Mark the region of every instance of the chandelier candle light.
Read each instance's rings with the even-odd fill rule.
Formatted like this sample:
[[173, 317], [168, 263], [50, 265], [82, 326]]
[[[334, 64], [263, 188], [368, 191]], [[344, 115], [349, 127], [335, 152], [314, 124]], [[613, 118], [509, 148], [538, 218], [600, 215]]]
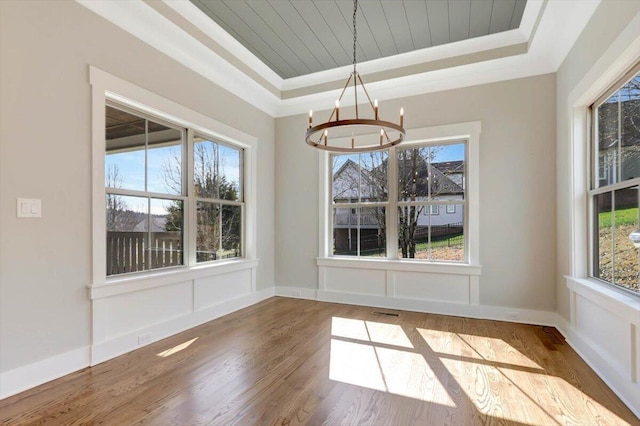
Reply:
[[[357, 40], [356, 19], [358, 0], [354, 0], [353, 25], [353, 71], [350, 75], [339, 97], [335, 102], [335, 106], [327, 122], [313, 126], [313, 110], [309, 111], [308, 127], [305, 139], [310, 146], [327, 151], [342, 152], [359, 152], [383, 150], [402, 142], [406, 134], [404, 127], [404, 109], [400, 108], [400, 115], [399, 124], [379, 119], [379, 107], [377, 98], [372, 102], [361, 77], [356, 68], [356, 50]], [[355, 118], [340, 119], [340, 102], [353, 80]], [[374, 118], [360, 118], [358, 104], [358, 84], [361, 88], [372, 110]], [[329, 128], [340, 129], [338, 137], [351, 134], [351, 146], [344, 144], [340, 145], [332, 144], [329, 135]], [[372, 144], [372, 138], [367, 138], [372, 132], [367, 132], [367, 127], [380, 130], [379, 143], [375, 143], [375, 130]], [[356, 138], [367, 139], [367, 144], [356, 144]]]

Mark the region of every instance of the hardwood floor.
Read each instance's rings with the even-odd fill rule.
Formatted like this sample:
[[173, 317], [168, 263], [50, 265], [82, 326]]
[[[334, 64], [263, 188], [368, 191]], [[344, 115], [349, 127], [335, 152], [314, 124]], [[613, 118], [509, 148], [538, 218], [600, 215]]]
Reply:
[[[281, 298], [271, 299], [101, 364], [0, 401], [0, 425], [50, 424], [161, 425], [250, 424], [448, 425], [497, 424], [530, 425], [559, 425], [640, 424], [640, 422], [566, 343], [554, 328]], [[382, 315], [374, 311], [399, 315]]]

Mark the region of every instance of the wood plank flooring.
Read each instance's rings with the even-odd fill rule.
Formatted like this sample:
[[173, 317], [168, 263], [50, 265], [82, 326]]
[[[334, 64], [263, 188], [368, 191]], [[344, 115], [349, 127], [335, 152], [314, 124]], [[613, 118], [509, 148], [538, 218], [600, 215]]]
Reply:
[[271, 299], [119, 357], [0, 401], [0, 425], [52, 424], [57, 425], [101, 424], [106, 425], [252, 425], [337, 424], [356, 425], [640, 425], [639, 421], [552, 328], [283, 298]]

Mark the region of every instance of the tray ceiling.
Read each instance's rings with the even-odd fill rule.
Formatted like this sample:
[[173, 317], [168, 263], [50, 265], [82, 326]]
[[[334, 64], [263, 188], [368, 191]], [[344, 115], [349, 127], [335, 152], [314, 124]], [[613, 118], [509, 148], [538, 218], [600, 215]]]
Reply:
[[[295, 77], [352, 64], [353, 49], [352, 22], [353, 0], [189, 0], [197, 7], [256, 56], [283, 79]], [[445, 44], [498, 33], [519, 28], [527, 0], [366, 0], [359, 2], [357, 21], [358, 42], [357, 53], [358, 63]]]

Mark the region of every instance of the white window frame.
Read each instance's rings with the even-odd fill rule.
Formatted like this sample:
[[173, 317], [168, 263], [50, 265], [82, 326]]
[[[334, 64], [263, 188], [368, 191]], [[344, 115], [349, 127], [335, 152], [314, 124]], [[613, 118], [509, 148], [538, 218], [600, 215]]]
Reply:
[[[334, 264], [338, 265], [342, 262], [385, 263], [389, 264], [404, 263], [411, 263], [416, 265], [413, 269], [429, 271], [445, 265], [451, 270], [480, 266], [479, 241], [479, 141], [481, 130], [481, 122], [465, 122], [439, 126], [409, 129], [404, 142], [398, 146], [402, 148], [466, 140], [466, 167], [467, 179], [465, 179], [468, 207], [465, 211], [465, 221], [467, 225], [465, 232], [465, 248], [466, 258], [465, 262], [444, 262], [397, 258], [397, 242], [394, 236], [397, 235], [397, 212], [393, 203], [387, 210], [387, 258], [375, 259], [352, 256], [332, 256], [332, 240], [331, 168], [329, 152], [319, 150], [319, 195], [320, 215], [319, 238], [319, 265]], [[389, 184], [397, 182], [396, 167], [389, 167]], [[393, 146], [389, 151], [389, 161], [395, 160], [397, 149]], [[389, 197], [397, 197], [397, 191], [389, 187]]]
[[[154, 93], [89, 65], [89, 80], [92, 91], [92, 246], [92, 293], [105, 293], [114, 294], [166, 284], [167, 279], [174, 281], [199, 276], [213, 275], [239, 269], [248, 269], [257, 267], [256, 236], [257, 208], [256, 203], [257, 138], [204, 115]], [[242, 248], [243, 257], [220, 261], [204, 262], [195, 265], [195, 250], [191, 252], [183, 267], [161, 269], [106, 277], [106, 225], [104, 172], [105, 158], [105, 108], [109, 101], [187, 129], [187, 141], [191, 140], [193, 132], [231, 146], [243, 149], [244, 201]], [[190, 214], [185, 214], [185, 242], [195, 238], [195, 209]], [[192, 187], [192, 176], [186, 172], [188, 188]], [[192, 164], [192, 158], [186, 162]], [[103, 291], [106, 286], [112, 287]]]
[[456, 205], [454, 204], [447, 204], [446, 207], [446, 213], [449, 214], [455, 214], [456, 212]]
[[[599, 256], [595, 249], [596, 228], [595, 217], [595, 196], [602, 194], [612, 194], [612, 211], [615, 210], [615, 191], [640, 185], [640, 177], [622, 181], [620, 178], [621, 170], [617, 169], [618, 164], [614, 163], [614, 169], [618, 175], [615, 183], [599, 186], [600, 173], [597, 143], [598, 121], [595, 116], [597, 108], [605, 102], [608, 98], [619, 90], [640, 71], [640, 61], [611, 84], [588, 108], [588, 118], [589, 128], [587, 153], [589, 160], [587, 171], [588, 188], [587, 193], [587, 215], [588, 231], [587, 235], [588, 241], [588, 252], [587, 259], [588, 277], [633, 295], [640, 296], [638, 293], [619, 285], [596, 276], [596, 269], [598, 265], [595, 259]], [[615, 253], [613, 253], [612, 263], [615, 269]], [[619, 133], [621, 124], [619, 121], [618, 128]]]
[[[187, 264], [190, 251], [189, 242], [186, 231], [187, 217], [190, 210], [189, 199], [187, 195], [189, 191], [186, 184], [185, 173], [188, 168], [186, 158], [187, 158], [188, 130], [173, 123], [107, 99], [106, 106], [128, 113], [142, 119], [162, 125], [174, 130], [180, 131], [181, 135], [181, 141], [180, 145], [181, 153], [181, 172], [182, 182], [180, 194], [160, 193], [149, 191], [145, 185], [145, 189], [124, 189], [105, 186], [105, 195], [145, 198], [152, 199], [177, 200], [182, 201], [183, 205], [183, 265], [174, 265], [161, 268], [149, 269], [142, 271], [130, 272], [108, 276], [110, 280], [113, 277], [121, 277], [131, 274], [137, 274], [146, 273], [154, 271], [166, 270], [170, 268], [179, 268]], [[145, 176], [145, 183], [148, 182], [148, 164], [145, 160], [144, 170]], [[148, 146], [144, 144], [145, 158], [147, 157]], [[150, 265], [150, 255], [148, 252], [145, 256]], [[153, 234], [150, 226], [146, 234]], [[151, 215], [150, 210], [146, 214]]]

